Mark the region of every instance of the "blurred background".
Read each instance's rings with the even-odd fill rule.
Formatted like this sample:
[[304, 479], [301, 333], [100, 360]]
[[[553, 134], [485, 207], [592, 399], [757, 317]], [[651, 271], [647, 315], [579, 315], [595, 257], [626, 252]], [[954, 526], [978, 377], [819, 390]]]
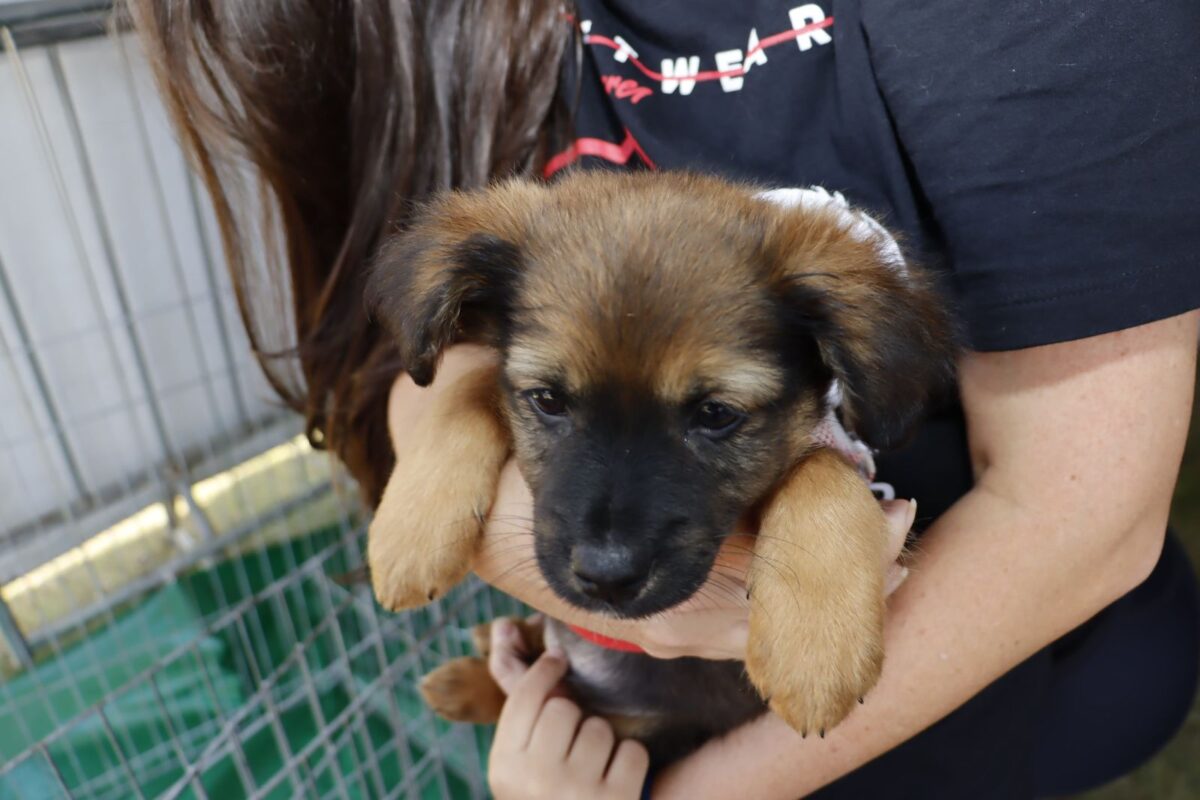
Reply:
[[489, 731], [435, 721], [414, 692], [418, 677], [449, 658], [469, 653], [471, 625], [514, 610], [512, 602], [469, 583], [426, 611], [401, 616], [379, 613], [367, 586], [342, 587], [334, 578], [361, 565], [362, 531], [355, 492], [328, 457], [309, 448], [299, 419], [279, 406], [252, 359], [227, 276], [209, 206], [172, 135], [136, 43], [121, 24], [112, 25], [107, 2], [0, 2], [0, 798], [449, 798], [486, 796], [482, 767]]
[[[135, 41], [97, 0], [0, 0], [0, 798], [262, 797], [413, 798], [486, 797], [482, 766], [489, 731], [435, 721], [412, 691], [418, 677], [442, 661], [468, 652], [470, 625], [516, 609], [509, 600], [471, 582], [427, 610], [402, 616], [379, 613], [367, 588], [342, 586], [335, 577], [361, 564], [362, 516], [354, 489], [325, 455], [309, 449], [299, 420], [277, 405], [249, 353], [206, 199], [174, 141]], [[1087, 797], [1109, 800], [1200, 798], [1200, 710], [1194, 709], [1172, 745], [1136, 773]], [[1194, 424], [1172, 522], [1200, 560], [1200, 442]]]

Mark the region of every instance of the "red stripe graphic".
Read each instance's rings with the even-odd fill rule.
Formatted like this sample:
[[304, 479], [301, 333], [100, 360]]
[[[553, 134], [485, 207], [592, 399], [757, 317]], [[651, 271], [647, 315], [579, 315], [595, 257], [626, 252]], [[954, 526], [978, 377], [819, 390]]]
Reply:
[[618, 165], [625, 165], [634, 154], [638, 155], [648, 168], [652, 170], [657, 168], [638, 143], [631, 132], [626, 128], [624, 140], [620, 145], [597, 138], [579, 138], [567, 149], [551, 158], [546, 164], [542, 174], [547, 178], [584, 156], [595, 156]]
[[[628, 60], [647, 77], [660, 83], [665, 80], [678, 80], [709, 81], [732, 77], [741, 77], [747, 74], [743, 67], [724, 71], [712, 70], [700, 72], [693, 76], [676, 76], [668, 79], [662, 74], [647, 67], [636, 57], [629, 55]], [[831, 27], [835, 18], [831, 16], [801, 28], [781, 32], [764, 38], [750, 51], [743, 57], [743, 61], [749, 61], [757, 52], [781, 43], [793, 40], [818, 30]], [[584, 43], [608, 47], [614, 50], [621, 50], [620, 45], [610, 38], [597, 34], [584, 35]]]

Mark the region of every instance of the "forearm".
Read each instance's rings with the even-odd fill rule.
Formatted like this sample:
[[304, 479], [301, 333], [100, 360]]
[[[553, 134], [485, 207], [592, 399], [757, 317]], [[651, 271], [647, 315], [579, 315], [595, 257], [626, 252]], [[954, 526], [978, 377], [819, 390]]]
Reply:
[[1030, 517], [1030, 513], [981, 488], [964, 497], [921, 540], [919, 565], [892, 599], [885, 635], [886, 662], [881, 680], [862, 705], [824, 738], [802, 738], [771, 714], [707, 745], [688, 759], [665, 771], [656, 782], [654, 798], [795, 798], [811, 792], [908, 739], [952, 711], [1000, 675], [1122, 594], [1145, 567], [1113, 569], [1105, 564], [1149, 565], [1161, 543], [1161, 526], [1129, 533], [1082, 530], [1070, 533]]
[[1196, 364], [1197, 313], [1112, 334], [1028, 351], [969, 356], [960, 372], [977, 486], [939, 519], [922, 540], [911, 576], [892, 599], [885, 634], [886, 659], [882, 679], [865, 703], [824, 739], [802, 739], [770, 715], [710, 744], [660, 777], [655, 796], [688, 798], [742, 796], [794, 798], [814, 790], [906, 740], [955, 709], [996, 678], [1139, 583], [1149, 573], [1158, 557], [1189, 419]]

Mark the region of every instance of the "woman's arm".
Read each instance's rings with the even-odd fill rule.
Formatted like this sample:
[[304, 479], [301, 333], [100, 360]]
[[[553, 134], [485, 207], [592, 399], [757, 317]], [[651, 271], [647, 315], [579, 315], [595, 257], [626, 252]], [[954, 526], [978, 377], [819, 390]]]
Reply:
[[[1141, 582], [1157, 560], [1187, 428], [1193, 389], [1200, 313], [1191, 314], [1095, 338], [1008, 353], [978, 354], [966, 358], [960, 378], [978, 484], [924, 535], [917, 567], [892, 602], [887, 628], [885, 673], [870, 699], [824, 739], [801, 739], [770, 714], [709, 745], [660, 776], [655, 796], [706, 797], [795, 797], [818, 788], [907, 739], [956, 708], [1005, 671]], [[551, 615], [641, 644], [652, 654], [726, 657], [745, 648], [746, 609], [702, 600], [690, 604], [693, 611], [645, 622], [608, 622], [568, 606], [549, 591], [532, 561], [530, 493], [511, 464], [504, 474], [476, 570], [481, 577]], [[435, 386], [421, 391], [401, 379], [393, 392], [392, 431], [402, 431], [432, 404], [415, 398], [494, 356], [475, 347], [450, 350]]]
[[1089, 339], [1014, 352], [969, 355], [960, 377], [977, 486], [939, 520], [922, 539], [920, 559], [910, 578], [893, 598], [886, 633], [886, 662], [883, 676], [871, 697], [825, 739], [802, 739], [771, 714], [707, 746], [659, 776], [655, 798], [793, 798], [811, 792], [908, 739], [950, 712], [1013, 666], [1139, 584], [1157, 563], [1186, 434], [1195, 381], [1198, 313], [1191, 314]]
[[[580, 610], [557, 597], [542, 578], [535, 562], [532, 531], [533, 502], [530, 491], [513, 461], [503, 469], [481, 549], [472, 568], [483, 579], [529, 605], [552, 616], [614, 637], [637, 643], [650, 654], [663, 658], [694, 656], [717, 659], [743, 659], [748, 635], [749, 604], [744, 592], [732, 591], [739, 583], [743, 588], [754, 541], [747, 535], [730, 537], [717, 560], [720, 587], [709, 591], [701, 590], [690, 600], [666, 613], [643, 621], [627, 621]], [[458, 345], [446, 350], [435, 381], [428, 388], [419, 388], [406, 376], [401, 376], [392, 387], [389, 403], [389, 429], [397, 452], [405, 446], [405, 432], [423, 424], [426, 415], [437, 412], [439, 395], [452, 389], [457, 381], [477, 370], [493, 367], [497, 357], [492, 349], [471, 345]], [[916, 511], [915, 504], [899, 500], [883, 503], [891, 538], [888, 559], [893, 562], [900, 552]], [[889, 595], [906, 578], [907, 570], [891, 563], [884, 589]]]

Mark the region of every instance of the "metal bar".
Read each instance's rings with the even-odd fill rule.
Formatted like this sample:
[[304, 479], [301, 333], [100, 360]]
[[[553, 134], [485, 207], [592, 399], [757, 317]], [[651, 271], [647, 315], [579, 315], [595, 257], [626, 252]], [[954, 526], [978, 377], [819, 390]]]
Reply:
[[[280, 722], [280, 715], [274, 707], [272, 694], [276, 683], [278, 671], [270, 676], [269, 680], [264, 679], [256, 657], [249, 660], [254, 674], [254, 683], [264, 690], [258, 695], [265, 709], [268, 723], [277, 747], [286, 760], [285, 764], [290, 765], [294, 758], [290, 744]], [[244, 616], [240, 616], [235, 619], [235, 628], [244, 648], [253, 655], [254, 651], [250, 641]], [[303, 789], [297, 779], [298, 770], [294, 772], [289, 770], [287, 776], [293, 790], [302, 793]], [[310, 775], [306, 784], [312, 780]]]
[[116, 754], [122, 768], [139, 800], [145, 800], [145, 796], [137, 779], [129, 764], [116, 737], [102, 705], [96, 711], [108, 739]]
[[[58, 726], [59, 721], [54, 711], [54, 706], [49, 699], [43, 682], [35, 680], [33, 691], [48, 717]], [[67, 691], [80, 708], [85, 708], [86, 704], [77, 683], [69, 680]], [[22, 713], [15, 716], [17, 727], [21, 729], [25, 740], [31, 742], [29, 749], [33, 750], [32, 739], [32, 732]], [[73, 748], [67, 748], [67, 755], [77, 776], [85, 773]], [[49, 645], [57, 661], [63, 658], [63, 653], [57, 640], [50, 640]], [[9, 691], [7, 682], [0, 682], [0, 687], [7, 695]], [[49, 745], [52, 741], [44, 738], [40, 744]], [[44, 618], [40, 606], [37, 606], [39, 617]], [[5, 767], [0, 765], [0, 777], [5, 771]], [[13, 702], [9, 694], [9, 703]], [[104, 751], [100, 749], [101, 758]]]
[[[150, 676], [149, 684], [158, 707], [159, 717], [164, 723], [168, 730], [170, 743], [181, 768], [186, 768], [189, 761], [180, 743], [182, 738], [177, 731], [166, 702], [158, 686], [156, 676]], [[207, 800], [208, 796], [197, 777], [193, 781], [191, 786], [201, 800]]]
[[30, 647], [4, 599], [0, 595], [0, 635], [23, 669], [30, 669], [35, 665]]
[[25, 0], [27, 1], [0, 5], [0, 26], [11, 27], [16, 44], [23, 47], [48, 44], [104, 35], [111, 14], [113, 3], [109, 0]]
[[[23, 525], [3, 535], [5, 556], [0, 566], [0, 582], [5, 582], [81, 544], [96, 533], [160, 499], [161, 484], [150, 483], [126, 487], [126, 493], [112, 500], [111, 493], [97, 492], [97, 503], [104, 502], [93, 510], [77, 511], [68, 507], [39, 519], [37, 525]], [[255, 434], [231, 442], [229, 446], [205, 459], [198, 459], [193, 462], [192, 475], [199, 480], [235, 466], [254, 454], [286, 441], [298, 433], [301, 428], [290, 414], [260, 426]], [[66, 532], [50, 526], [68, 525]]]
[[219, 538], [206, 512], [199, 506], [194, 497], [191, 486], [187, 485], [182, 488], [180, 493], [191, 516], [206, 541], [213, 542]]
[[[304, 691], [310, 710], [316, 721], [319, 730], [325, 730], [329, 727], [329, 723], [322, 709], [316, 693], [315, 682], [308, 666], [306, 657], [302, 655], [296, 660], [302, 672], [302, 682]], [[344, 800], [351, 800], [342, 773], [335, 767], [338, 764], [336, 742], [330, 742], [326, 749], [327, 757], [333, 760], [334, 767], [331, 771], [340, 797]], [[312, 774], [314, 781], [319, 771], [313, 770]]]
[[[25, 356], [45, 412], [52, 426], [53, 434], [61, 458], [66, 465], [69, 478], [78, 497], [85, 498], [89, 493], [77, 457], [66, 436], [62, 413], [49, 389], [44, 367], [34, 348], [27, 324], [14, 295], [3, 258], [0, 258], [0, 293], [16, 329], [16, 334], [25, 349]], [[30, 419], [31, 424], [36, 428], [40, 427], [36, 419]]]
[[[126, 48], [124, 38], [118, 38], [117, 45], [120, 54], [125, 87], [136, 118], [138, 134], [150, 170], [159, 222], [168, 240], [172, 273], [181, 298], [188, 295], [187, 281], [183, 270], [182, 253], [167, 211], [167, 198], [163, 186], [161, 173], [155, 160], [147, 120], [136, 87], [131, 60]], [[193, 356], [202, 374], [209, 371], [203, 348], [194, 306], [185, 302], [183, 311], [192, 346]], [[203, 381], [210, 418], [216, 427], [220, 428], [219, 405], [212, 381]]]
[[[237, 737], [233, 737], [233, 745], [231, 752], [245, 795], [254, 790], [256, 786], [241, 742]], [[225, 726], [227, 719], [207, 665], [204, 659], [193, 644], [192, 653], [194, 658], [200, 666], [203, 679], [207, 689], [213, 701], [213, 706], [216, 710], [220, 730]]]
[[[346, 664], [346, 672], [349, 679], [342, 682], [343, 687], [351, 701], [358, 696], [358, 689], [353, 678], [352, 659], [340, 624], [336, 624], [331, 628], [337, 650], [341, 658]], [[327, 581], [319, 580], [316, 583], [321, 592], [322, 598], [327, 608], [334, 608], [335, 604]], [[371, 776], [375, 779], [380, 795], [383, 791], [383, 781], [376, 764], [372, 763], [374, 770]]]
[[70, 135], [80, 162], [86, 191], [100, 237], [106, 269], [114, 291], [133, 355], [137, 378], [149, 408], [153, 425], [165, 462], [178, 470], [180, 465], [175, 464], [175, 454], [151, 376], [144, 347], [136, 328], [124, 277], [119, 269], [115, 246], [88, 151], [83, 136], [75, 103], [64, 73], [57, 47], [51, 46], [46, 51], [56, 87], [63, 101]]
[[242, 385], [227, 328], [227, 321], [220, 284], [216, 274], [215, 262], [203, 221], [200, 199], [196, 184], [196, 177], [189, 166], [188, 171], [188, 194], [197, 237], [200, 244], [201, 257], [205, 267], [205, 276], [218, 326], [220, 346], [230, 378], [231, 385], [239, 415], [245, 425], [250, 425], [250, 416], [243, 394], [244, 389]]
[[[201, 544], [180, 558], [174, 559], [148, 575], [130, 582], [105, 598], [105, 605], [109, 607], [119, 605], [158, 586], [171, 582], [180, 571], [207, 556], [215, 554], [257, 531], [261, 524], [285, 516], [298, 507], [331, 491], [331, 484], [317, 486], [277, 507], [255, 523], [244, 525], [214, 540]], [[33, 647], [91, 619], [97, 613], [91, 608], [85, 608], [39, 630], [28, 638]]]
[[61, 771], [47, 747], [43, 745], [39, 745], [38, 749], [43, 755], [50, 767], [60, 788], [62, 789], [64, 796], [69, 798], [72, 794], [63, 777]]

